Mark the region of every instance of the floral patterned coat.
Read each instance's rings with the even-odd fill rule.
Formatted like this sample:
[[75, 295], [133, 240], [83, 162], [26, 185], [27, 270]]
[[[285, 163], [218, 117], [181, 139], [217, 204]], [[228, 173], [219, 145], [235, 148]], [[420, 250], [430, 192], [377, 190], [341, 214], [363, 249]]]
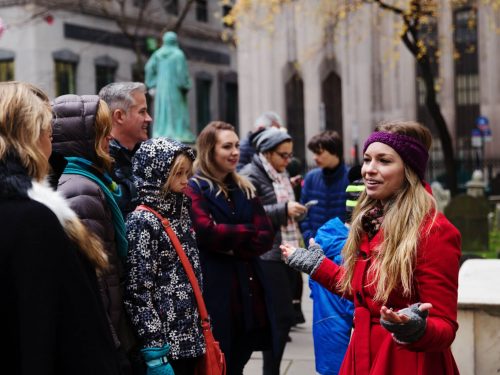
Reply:
[[[126, 222], [129, 245], [125, 297], [125, 305], [134, 327], [143, 347], [160, 347], [166, 344], [170, 345], [170, 357], [175, 359], [200, 357], [204, 352], [205, 346], [196, 301], [190, 282], [175, 249], [158, 218], [152, 212], [136, 210], [129, 214]], [[187, 146], [166, 138], [158, 138], [146, 141], [140, 146], [133, 159], [134, 182], [138, 195], [138, 203], [149, 206], [168, 219], [194, 269], [198, 282], [202, 288], [202, 277], [198, 250], [189, 212], [191, 199], [182, 193], [165, 193], [161, 190], [169, 175], [172, 164], [176, 156], [182, 152], [187, 153], [194, 161], [194, 154]]]

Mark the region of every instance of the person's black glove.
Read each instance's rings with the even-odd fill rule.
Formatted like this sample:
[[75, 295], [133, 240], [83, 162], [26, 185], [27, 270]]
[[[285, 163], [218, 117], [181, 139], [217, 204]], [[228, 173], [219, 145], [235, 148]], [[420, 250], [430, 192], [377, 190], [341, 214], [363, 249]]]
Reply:
[[422, 303], [416, 303], [399, 311], [398, 314], [408, 316], [409, 320], [405, 323], [392, 323], [381, 318], [380, 321], [381, 325], [387, 330], [393, 334], [393, 338], [399, 343], [406, 344], [414, 342], [420, 339], [425, 332], [426, 326], [426, 319], [428, 315], [428, 310], [422, 311], [418, 308]]

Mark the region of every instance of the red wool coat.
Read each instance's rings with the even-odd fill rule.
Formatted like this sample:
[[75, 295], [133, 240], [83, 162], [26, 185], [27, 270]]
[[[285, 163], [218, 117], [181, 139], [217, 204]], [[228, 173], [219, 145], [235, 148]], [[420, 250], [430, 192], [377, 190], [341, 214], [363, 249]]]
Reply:
[[[391, 307], [396, 311], [416, 302], [430, 302], [433, 306], [428, 317], [426, 331], [422, 338], [411, 344], [399, 344], [394, 341], [390, 333], [379, 324], [381, 304], [373, 300], [375, 290], [373, 286], [367, 286], [372, 281], [367, 271], [371, 263], [371, 255], [382, 240], [382, 235], [380, 231], [370, 242], [365, 234], [361, 244], [352, 282], [353, 292], [352, 298], [355, 306], [354, 331], [340, 371], [340, 375], [354, 374], [359, 375], [387, 375], [394, 374], [417, 375], [450, 375], [459, 373], [450, 349], [457, 329], [457, 299], [459, 260], [461, 251], [460, 232], [440, 213], [429, 232], [423, 231], [417, 254], [417, 260], [413, 282], [415, 292], [411, 298], [403, 296], [401, 290], [395, 290], [388, 299], [386, 306]], [[336, 286], [343, 272], [343, 268], [325, 258], [311, 278], [335, 292]]]

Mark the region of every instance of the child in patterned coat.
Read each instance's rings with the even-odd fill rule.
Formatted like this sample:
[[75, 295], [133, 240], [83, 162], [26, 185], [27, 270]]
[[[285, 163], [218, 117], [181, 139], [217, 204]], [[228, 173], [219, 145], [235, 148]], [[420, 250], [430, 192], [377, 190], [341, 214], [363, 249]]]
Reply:
[[[148, 367], [148, 374], [172, 374], [170, 364], [176, 374], [192, 374], [198, 360], [205, 352], [205, 343], [201, 328], [195, 295], [183, 266], [160, 220], [151, 211], [137, 210], [128, 215], [126, 223], [129, 246], [125, 295], [125, 305], [141, 345], [141, 351]], [[138, 203], [152, 208], [169, 221], [194, 269], [198, 282], [202, 287], [202, 277], [198, 250], [189, 213], [191, 201], [184, 193], [192, 170], [192, 164], [195, 158], [194, 153], [188, 146], [167, 138], [156, 138], [143, 142], [133, 158], [134, 183], [138, 193]]]

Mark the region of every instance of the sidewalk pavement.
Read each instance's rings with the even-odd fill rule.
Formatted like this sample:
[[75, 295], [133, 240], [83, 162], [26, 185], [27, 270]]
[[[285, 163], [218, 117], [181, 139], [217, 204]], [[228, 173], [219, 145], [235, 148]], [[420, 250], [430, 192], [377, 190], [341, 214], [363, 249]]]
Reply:
[[[312, 301], [309, 296], [310, 292], [308, 282], [309, 276], [303, 275], [304, 284], [302, 300], [302, 308], [306, 322], [297, 326], [293, 327], [290, 334], [292, 341], [287, 343], [281, 364], [281, 375], [316, 375], [312, 334]], [[262, 375], [262, 352], [254, 352], [251, 358], [245, 367], [244, 371], [244, 375]]]

